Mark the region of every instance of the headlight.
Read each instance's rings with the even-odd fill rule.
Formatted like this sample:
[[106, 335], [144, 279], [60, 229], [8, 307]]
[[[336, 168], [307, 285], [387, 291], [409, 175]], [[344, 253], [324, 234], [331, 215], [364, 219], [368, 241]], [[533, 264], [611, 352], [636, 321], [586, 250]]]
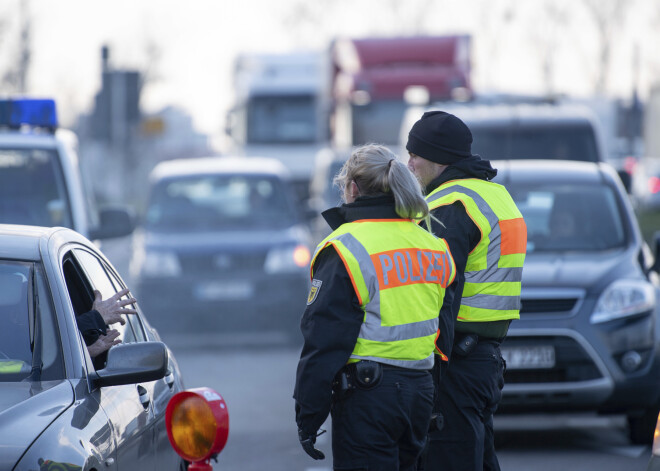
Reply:
[[142, 263], [140, 272], [143, 276], [164, 277], [173, 277], [181, 275], [181, 266], [177, 256], [175, 253], [167, 251], [146, 251]]
[[264, 268], [265, 272], [269, 274], [287, 272], [296, 272], [303, 268], [307, 267], [310, 261], [310, 252], [308, 248], [303, 245], [290, 246], [271, 249], [268, 253], [265, 261]]
[[596, 305], [596, 307], [590, 319], [591, 323], [601, 323], [642, 313], [654, 309], [656, 302], [655, 290], [652, 284], [642, 280], [622, 279], [614, 282], [602, 293]]

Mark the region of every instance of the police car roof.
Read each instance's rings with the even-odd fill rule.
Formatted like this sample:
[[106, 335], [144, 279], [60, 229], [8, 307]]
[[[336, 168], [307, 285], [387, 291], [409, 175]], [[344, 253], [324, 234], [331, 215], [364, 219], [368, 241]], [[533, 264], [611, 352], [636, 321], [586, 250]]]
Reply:
[[223, 156], [221, 157], [209, 157], [185, 159], [178, 159], [161, 162], [155, 166], [151, 173], [150, 177], [153, 181], [182, 176], [213, 174], [239, 174], [272, 175], [284, 179], [288, 178], [289, 174], [286, 168], [280, 161], [271, 158], [257, 157], [235, 157]]

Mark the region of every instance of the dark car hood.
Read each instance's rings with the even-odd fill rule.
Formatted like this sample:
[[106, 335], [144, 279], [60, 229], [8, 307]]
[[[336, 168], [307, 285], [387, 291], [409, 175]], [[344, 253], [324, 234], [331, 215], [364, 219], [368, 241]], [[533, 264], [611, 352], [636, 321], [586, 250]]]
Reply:
[[276, 230], [250, 229], [230, 231], [226, 231], [179, 233], [168, 233], [149, 231], [143, 233], [145, 246], [149, 248], [180, 250], [186, 251], [190, 249], [197, 250], [208, 248], [216, 248], [228, 247], [239, 250], [244, 247], [248, 249], [255, 249], [261, 247], [269, 247], [281, 245], [298, 243], [309, 244], [309, 233], [299, 225], [287, 228]]
[[0, 383], [0, 469], [5, 470], [11, 469], [29, 446], [49, 424], [73, 403], [74, 397], [72, 386], [67, 380], [60, 381]]
[[523, 288], [566, 288], [587, 289], [592, 288], [605, 278], [609, 278], [608, 274], [616, 272], [617, 278], [626, 277], [641, 277], [641, 271], [635, 269], [634, 259], [630, 250], [607, 251], [592, 254], [584, 253], [563, 253], [544, 254], [532, 253], [527, 255], [524, 263], [523, 274]]

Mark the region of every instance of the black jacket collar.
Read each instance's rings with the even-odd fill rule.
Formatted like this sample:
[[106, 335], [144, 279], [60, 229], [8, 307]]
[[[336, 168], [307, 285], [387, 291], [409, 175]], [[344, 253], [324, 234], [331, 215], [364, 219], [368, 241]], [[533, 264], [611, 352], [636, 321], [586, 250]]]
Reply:
[[393, 195], [388, 194], [384, 195], [367, 197], [363, 196], [358, 197], [355, 202], [331, 208], [323, 212], [322, 215], [333, 231], [345, 223], [352, 222], [364, 219], [402, 219], [395, 211], [395, 204]]
[[497, 170], [492, 167], [490, 161], [482, 159], [477, 154], [473, 156], [463, 159], [447, 167], [443, 172], [426, 187], [426, 194], [428, 194], [445, 182], [458, 179], [475, 178], [486, 180], [492, 180], [497, 174]]

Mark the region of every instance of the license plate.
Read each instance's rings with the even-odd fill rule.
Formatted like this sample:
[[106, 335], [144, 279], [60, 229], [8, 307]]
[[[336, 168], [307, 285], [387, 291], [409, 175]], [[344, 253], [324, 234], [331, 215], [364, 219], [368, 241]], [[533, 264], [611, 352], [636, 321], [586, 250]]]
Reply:
[[194, 294], [197, 299], [206, 301], [225, 300], [243, 300], [252, 297], [254, 290], [254, 288], [252, 284], [248, 282], [213, 282], [198, 285], [194, 290]]
[[553, 346], [529, 346], [527, 347], [501, 347], [502, 356], [506, 362], [507, 369], [522, 369], [551, 368], [555, 366], [555, 351]]

